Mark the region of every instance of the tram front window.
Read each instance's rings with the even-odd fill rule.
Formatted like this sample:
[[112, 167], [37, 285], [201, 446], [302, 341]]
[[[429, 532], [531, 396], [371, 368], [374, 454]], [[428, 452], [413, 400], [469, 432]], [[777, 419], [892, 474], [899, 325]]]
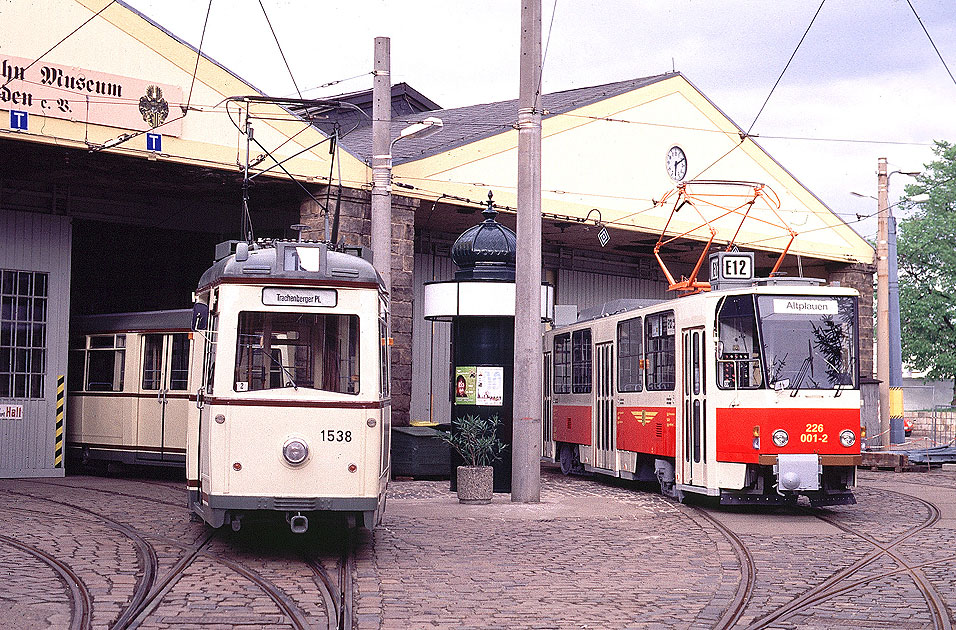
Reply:
[[760, 359], [757, 323], [752, 295], [739, 295], [723, 298], [717, 310], [717, 374], [718, 386], [723, 389], [758, 389], [762, 387], [762, 364]]
[[767, 374], [771, 387], [798, 391], [802, 389], [828, 390], [857, 387], [858, 378], [857, 333], [856, 327], [857, 313], [856, 300], [850, 297], [822, 296], [758, 296], [757, 303]]
[[238, 340], [234, 391], [255, 391], [284, 388], [306, 388], [348, 394], [359, 394], [359, 316], [301, 313], [255, 312], [240, 312], [238, 323]]

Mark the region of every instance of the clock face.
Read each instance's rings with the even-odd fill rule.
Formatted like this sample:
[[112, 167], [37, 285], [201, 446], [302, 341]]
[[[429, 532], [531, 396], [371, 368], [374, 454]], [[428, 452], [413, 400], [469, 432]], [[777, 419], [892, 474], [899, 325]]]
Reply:
[[666, 168], [669, 175], [674, 181], [681, 181], [687, 176], [687, 159], [683, 150], [678, 146], [673, 146], [668, 151], [666, 155]]

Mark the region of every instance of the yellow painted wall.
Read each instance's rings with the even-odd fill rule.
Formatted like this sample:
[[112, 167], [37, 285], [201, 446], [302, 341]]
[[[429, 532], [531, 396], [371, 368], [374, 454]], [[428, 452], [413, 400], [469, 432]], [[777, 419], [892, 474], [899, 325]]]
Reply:
[[[228, 117], [222, 102], [228, 96], [258, 95], [254, 89], [221, 67], [204, 58], [199, 61], [196, 82], [192, 83], [197, 53], [121, 4], [113, 3], [99, 15], [43, 57], [43, 61], [179, 86], [185, 100], [192, 86], [191, 109], [182, 121], [180, 137], [164, 136], [161, 159], [233, 170], [245, 159], [245, 139]], [[0, 54], [35, 59], [109, 3], [105, 0], [13, 0], [3, 6], [3, 36], [0, 40]], [[287, 141], [305, 125], [275, 105], [256, 105], [252, 112], [285, 120], [254, 120], [255, 138], [282, 160], [324, 139], [322, 132], [312, 128]], [[29, 132], [16, 134], [23, 139], [86, 148], [88, 143], [101, 144], [128, 131], [117, 127], [84, 124], [81, 108], [75, 122], [53, 118], [43, 118], [40, 124], [31, 121]], [[285, 165], [294, 175], [324, 182], [329, 174], [329, 153], [327, 142], [291, 160]], [[352, 156], [341, 151], [343, 181], [354, 186], [366, 184], [366, 167]], [[146, 135], [142, 134], [109, 151], [146, 156]], [[116, 99], [116, 108], [138, 108], [138, 95]], [[179, 104], [170, 103], [170, 117], [182, 115]], [[10, 105], [0, 102], [0, 109], [8, 109]], [[263, 153], [253, 146], [253, 156]], [[272, 165], [267, 158], [260, 168]], [[72, 100], [79, 95], [67, 94]], [[233, 107], [234, 120], [239, 120]]]

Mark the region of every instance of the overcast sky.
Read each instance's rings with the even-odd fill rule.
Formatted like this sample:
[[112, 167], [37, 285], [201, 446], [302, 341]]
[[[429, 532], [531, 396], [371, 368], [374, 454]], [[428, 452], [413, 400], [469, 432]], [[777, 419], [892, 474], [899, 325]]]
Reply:
[[[665, 2], [628, 0], [542, 0], [545, 59], [542, 82], [546, 93], [652, 75], [677, 69], [743, 129], [760, 136], [757, 142], [866, 238], [876, 235], [876, 219], [857, 221], [856, 214], [874, 215], [876, 200], [856, 198], [849, 191], [875, 196], [877, 158], [889, 159], [890, 170], [918, 170], [933, 157], [929, 146], [934, 139], [956, 141], [956, 87], [906, 0], [827, 0], [759, 119], [758, 113], [820, 5], [820, 0], [669, 0]], [[520, 0], [261, 0], [299, 88], [306, 97], [320, 97], [370, 88], [374, 37], [390, 36], [392, 82], [405, 82], [445, 108], [517, 98]], [[213, 0], [202, 51], [270, 96], [295, 96], [296, 90], [257, 0]], [[129, 4], [194, 46], [199, 44], [208, 3], [201, 0], [126, 0]], [[956, 75], [956, 6], [952, 0], [910, 0], [948, 66]], [[891, 203], [912, 179], [900, 174], [891, 177]], [[312, 89], [339, 79], [345, 81], [323, 89]]]

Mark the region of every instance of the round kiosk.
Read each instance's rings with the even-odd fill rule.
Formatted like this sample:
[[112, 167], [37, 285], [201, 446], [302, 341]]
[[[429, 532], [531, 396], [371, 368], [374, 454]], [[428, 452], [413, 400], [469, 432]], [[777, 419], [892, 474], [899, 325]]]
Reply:
[[[451, 253], [453, 261], [458, 268], [452, 281], [426, 283], [424, 287], [424, 317], [429, 320], [451, 322], [453, 327], [449, 392], [452, 404], [451, 419], [472, 416], [499, 418], [498, 438], [509, 446], [500, 460], [494, 463], [494, 492], [511, 492], [513, 403], [516, 234], [497, 221], [490, 191], [487, 206], [482, 213], [485, 220], [462, 233], [453, 245]], [[542, 284], [542, 321], [553, 320], [553, 287]], [[456, 490], [456, 468], [464, 462], [453, 450], [451, 458], [451, 490]]]

